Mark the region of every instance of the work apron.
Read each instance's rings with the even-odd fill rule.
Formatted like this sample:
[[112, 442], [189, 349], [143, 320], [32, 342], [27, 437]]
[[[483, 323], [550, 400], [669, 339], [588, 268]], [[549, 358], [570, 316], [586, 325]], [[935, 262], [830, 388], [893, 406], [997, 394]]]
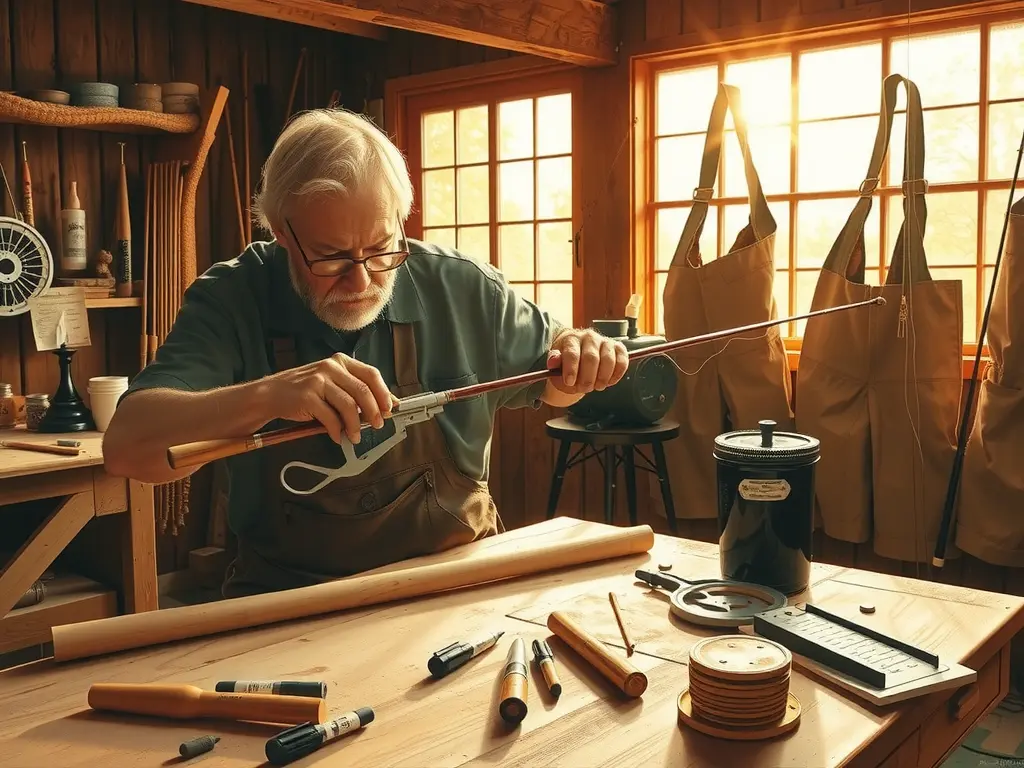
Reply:
[[[262, 448], [263, 503], [261, 513], [252, 530], [238, 536], [238, 555], [229, 568], [223, 591], [226, 597], [305, 586], [347, 576], [405, 559], [445, 550], [498, 532], [499, 520], [487, 484], [465, 476], [455, 464], [436, 418], [408, 427], [407, 436], [361, 474], [337, 479], [311, 495], [295, 495], [283, 488], [280, 479], [281, 470], [290, 461], [301, 461], [334, 469], [345, 462], [340, 449], [327, 434]], [[413, 325], [392, 323], [397, 398], [423, 393], [418, 373]], [[295, 366], [294, 347], [286, 336], [275, 343], [274, 366], [277, 371]], [[288, 474], [289, 485], [300, 489], [313, 486], [323, 477], [294, 468]]]
[[[666, 336], [671, 341], [779, 317], [772, 288], [775, 274], [774, 251], [777, 226], [768, 206], [751, 156], [738, 88], [722, 83], [719, 88], [709, 122], [699, 180], [684, 229], [672, 259], [663, 296]], [[678, 389], [671, 416], [681, 424], [679, 437], [664, 444], [677, 518], [712, 518], [717, 515], [716, 466], [712, 454], [715, 437], [732, 429], [755, 429], [759, 420], [774, 419], [780, 431], [792, 427], [791, 376], [779, 328], [744, 334], [731, 340], [697, 345], [671, 353], [679, 368]], [[732, 113], [744, 163], [750, 210], [749, 221], [726, 254], [704, 265], [698, 246], [719, 167], [726, 110]], [[652, 486], [652, 499], [662, 498]]]
[[[883, 296], [887, 303], [808, 319], [803, 337], [796, 389], [796, 429], [820, 440], [821, 457], [816, 469], [817, 518], [829, 537], [858, 544], [873, 540], [874, 551], [881, 556], [918, 563], [931, 558], [954, 454], [962, 383], [963, 291], [959, 280], [932, 280], [923, 247], [926, 216], [924, 169], [924, 133], [919, 92], [914, 83], [898, 74], [884, 79], [878, 130], [867, 176], [860, 189], [860, 198], [825, 259], [812, 300], [812, 311]], [[907, 136], [903, 182], [903, 219], [884, 286], [865, 285], [864, 227], [889, 144], [897, 91], [902, 82], [907, 92]]]
[[1024, 197], [1011, 206], [1003, 254], [992, 301], [986, 340], [992, 360], [981, 383], [975, 418], [965, 452], [958, 507], [958, 521], [955, 540], [960, 549], [988, 563], [1003, 566], [1020, 566], [1024, 561], [1024, 387], [1024, 358], [1019, 347], [1024, 339]]

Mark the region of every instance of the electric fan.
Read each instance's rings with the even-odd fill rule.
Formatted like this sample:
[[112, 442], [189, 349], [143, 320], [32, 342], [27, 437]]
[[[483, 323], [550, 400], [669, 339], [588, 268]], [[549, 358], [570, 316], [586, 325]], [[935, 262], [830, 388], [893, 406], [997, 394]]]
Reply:
[[45, 293], [51, 285], [53, 274], [53, 257], [48, 245], [38, 230], [16, 218], [0, 216], [0, 316], [16, 316], [28, 311], [28, 301]]

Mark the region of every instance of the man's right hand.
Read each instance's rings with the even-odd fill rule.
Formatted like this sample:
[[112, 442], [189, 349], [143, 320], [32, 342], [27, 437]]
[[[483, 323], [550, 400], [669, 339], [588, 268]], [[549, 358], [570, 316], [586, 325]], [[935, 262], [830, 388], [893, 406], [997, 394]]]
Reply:
[[324, 425], [332, 439], [340, 443], [344, 434], [355, 444], [359, 441], [362, 421], [379, 430], [399, 400], [389, 391], [378, 369], [340, 353], [329, 358], [274, 374], [262, 380], [275, 417], [291, 421], [317, 421]]

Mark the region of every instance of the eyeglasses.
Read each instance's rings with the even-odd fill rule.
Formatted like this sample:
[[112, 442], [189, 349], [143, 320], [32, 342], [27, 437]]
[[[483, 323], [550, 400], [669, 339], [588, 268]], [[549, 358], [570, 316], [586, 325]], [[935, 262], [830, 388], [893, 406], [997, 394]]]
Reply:
[[361, 264], [369, 272], [386, 272], [397, 268], [403, 264], [409, 256], [408, 245], [401, 218], [397, 217], [397, 227], [399, 248], [396, 250], [370, 254], [361, 258], [340, 254], [321, 257], [311, 261], [307, 256], [290, 222], [284, 219], [289, 231], [297, 246], [302, 257], [311, 273], [318, 276], [335, 276], [343, 274], [357, 264]]

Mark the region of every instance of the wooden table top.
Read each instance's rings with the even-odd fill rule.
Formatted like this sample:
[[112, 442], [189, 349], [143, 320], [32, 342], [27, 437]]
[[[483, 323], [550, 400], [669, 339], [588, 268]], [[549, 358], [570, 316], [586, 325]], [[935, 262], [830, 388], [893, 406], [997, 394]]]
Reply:
[[[675, 702], [687, 683], [687, 653], [699, 638], [731, 632], [689, 626], [669, 616], [666, 594], [638, 584], [632, 572], [670, 562], [674, 574], [700, 578], [719, 576], [716, 546], [659, 535], [650, 553], [418, 599], [71, 662], [43, 661], [0, 673], [0, 753], [6, 768], [83, 768], [175, 765], [180, 742], [208, 733], [221, 738], [213, 751], [194, 761], [206, 768], [265, 765], [264, 743], [283, 726], [213, 721], [188, 722], [91, 712], [86, 703], [87, 688], [94, 682], [190, 683], [211, 691], [218, 680], [326, 680], [329, 718], [366, 705], [375, 709], [375, 720], [359, 732], [332, 742], [293, 766], [384, 766], [549, 765], [572, 766], [831, 766], [846, 762], [901, 719], [921, 721], [951, 690], [879, 709], [793, 670], [790, 687], [803, 705], [798, 729], [772, 741], [745, 742], [717, 740], [680, 726]], [[1017, 597], [818, 564], [814, 565], [811, 589], [791, 602], [806, 600], [936, 652], [945, 660], [968, 663], [973, 654], [997, 651], [1024, 623], [1024, 600]], [[623, 653], [621, 637], [607, 598], [614, 590], [637, 647], [630, 661], [649, 676], [649, 686], [641, 699], [626, 699], [546, 629], [546, 618], [552, 610], [568, 611], [593, 633]], [[500, 679], [509, 645], [515, 637], [549, 639], [564, 688], [557, 703], [549, 696], [531, 659], [528, 716], [517, 730], [506, 727], [497, 713]], [[500, 630], [506, 632], [497, 645], [441, 681], [430, 680], [425, 665], [432, 652], [453, 642]], [[872, 603], [877, 611], [868, 617], [858, 611], [861, 604]], [[565, 518], [539, 525], [565, 530]]]
[[22, 424], [17, 427], [0, 429], [0, 442], [7, 441], [55, 445], [58, 439], [73, 439], [81, 442], [81, 452], [76, 456], [57, 455], [0, 446], [0, 478], [22, 476], [57, 471], [65, 469], [99, 465], [103, 463], [102, 447], [103, 433], [96, 431], [90, 431], [71, 433], [39, 433], [26, 430]]

